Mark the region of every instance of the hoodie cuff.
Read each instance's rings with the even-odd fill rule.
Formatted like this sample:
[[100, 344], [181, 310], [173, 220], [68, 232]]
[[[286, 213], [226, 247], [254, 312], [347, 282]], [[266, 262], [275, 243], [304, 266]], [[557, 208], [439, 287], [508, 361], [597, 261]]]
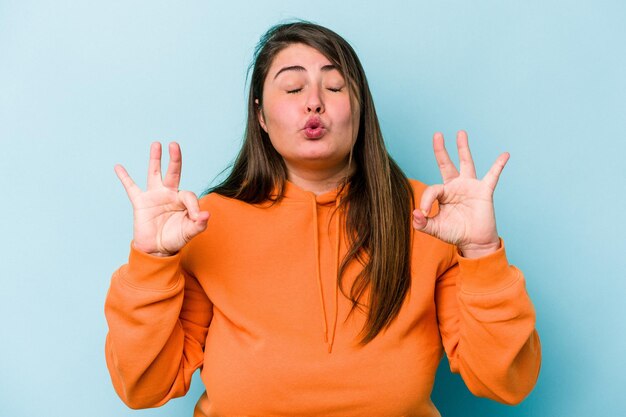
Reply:
[[180, 267], [180, 261], [181, 257], [180, 252], [174, 255], [166, 257], [160, 257], [148, 254], [135, 248], [131, 242], [130, 251], [126, 272], [123, 276], [125, 281], [131, 285], [140, 289], [160, 291], [167, 291], [172, 289], [177, 286], [181, 278]]
[[509, 265], [507, 258], [503, 240], [500, 237], [500, 248], [488, 255], [478, 258], [467, 258], [463, 257], [459, 250], [456, 251], [456, 256], [459, 264], [460, 274], [460, 288], [462, 292], [469, 293], [491, 293], [499, 291], [508, 287], [519, 279], [519, 274], [516, 268]]

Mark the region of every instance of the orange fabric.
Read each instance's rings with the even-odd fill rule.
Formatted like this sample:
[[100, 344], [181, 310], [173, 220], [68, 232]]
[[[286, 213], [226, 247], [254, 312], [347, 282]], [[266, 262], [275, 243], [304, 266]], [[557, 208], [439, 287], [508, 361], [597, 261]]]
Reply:
[[[445, 349], [453, 372], [459, 372], [472, 393], [506, 403], [519, 403], [532, 389], [539, 373], [540, 347], [535, 327], [535, 314], [521, 272], [507, 261], [504, 245], [495, 253], [479, 259], [466, 259], [458, 254], [455, 247], [420, 232], [413, 232], [411, 290], [395, 322], [364, 348], [355, 343], [366, 318], [360, 311], [348, 317], [351, 302], [337, 290], [336, 269], [348, 250], [340, 213], [335, 213], [338, 202], [337, 192], [316, 196], [288, 182], [285, 197], [279, 204], [255, 206], [212, 194], [201, 199], [201, 208], [212, 213], [206, 230], [175, 256], [160, 259], [131, 249], [129, 262], [114, 273], [105, 306], [109, 330], [106, 343], [106, 359], [115, 389], [124, 402], [134, 408], [155, 407], [187, 392], [193, 372], [199, 367], [208, 394], [199, 401], [193, 416], [407, 416], [439, 416], [430, 398], [436, 369]], [[349, 266], [344, 284], [347, 292], [361, 266]], [[417, 203], [426, 185], [412, 180]]]

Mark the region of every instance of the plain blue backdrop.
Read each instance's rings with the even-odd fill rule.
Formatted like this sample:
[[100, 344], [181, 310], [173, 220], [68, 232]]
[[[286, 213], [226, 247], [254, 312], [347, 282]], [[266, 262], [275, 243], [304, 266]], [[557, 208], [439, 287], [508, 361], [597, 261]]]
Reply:
[[624, 1], [424, 1], [406, 2], [328, 1], [306, 2], [270, 1], [0, 1], [0, 330], [0, 416], [189, 416], [202, 387], [197, 374], [189, 394], [156, 410], [129, 411], [114, 393], [105, 365], [103, 347], [107, 328], [102, 309], [111, 273], [125, 261], [132, 232], [132, 209], [112, 167], [121, 162], [143, 187], [151, 141], [179, 141], [185, 161], [181, 188], [201, 193], [232, 160], [240, 146], [245, 117], [246, 70], [258, 38], [270, 25], [293, 17], [308, 19], [334, 29], [352, 43], [365, 66], [389, 150], [409, 176], [432, 184], [440, 181], [431, 146], [432, 133], [442, 130], [452, 150], [456, 130], [467, 129], [479, 174], [483, 175], [500, 152], [509, 151], [512, 157], [502, 175], [495, 197], [499, 232], [506, 241], [510, 261], [523, 270], [538, 314], [537, 325], [543, 345], [543, 366], [537, 386], [523, 404], [513, 408], [473, 397], [443, 361], [432, 398], [444, 416], [625, 416], [621, 396], [626, 385], [625, 342], [626, 290], [623, 158], [626, 153], [626, 7]]

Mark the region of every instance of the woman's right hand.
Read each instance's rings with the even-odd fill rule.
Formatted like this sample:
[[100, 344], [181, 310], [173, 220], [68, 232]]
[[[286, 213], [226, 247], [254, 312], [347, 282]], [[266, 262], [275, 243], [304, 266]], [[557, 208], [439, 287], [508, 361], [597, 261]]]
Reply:
[[150, 158], [147, 185], [147, 190], [143, 191], [136, 185], [123, 166], [115, 165], [115, 171], [127, 193], [133, 207], [134, 219], [134, 226], [133, 245], [136, 249], [155, 256], [170, 256], [176, 253], [195, 236], [206, 229], [209, 213], [199, 209], [198, 199], [195, 194], [189, 191], [178, 191], [182, 162], [182, 157], [179, 145], [173, 142], [169, 144], [169, 150], [170, 160], [164, 180], [161, 175], [161, 146], [160, 142], [153, 142], [150, 149]]

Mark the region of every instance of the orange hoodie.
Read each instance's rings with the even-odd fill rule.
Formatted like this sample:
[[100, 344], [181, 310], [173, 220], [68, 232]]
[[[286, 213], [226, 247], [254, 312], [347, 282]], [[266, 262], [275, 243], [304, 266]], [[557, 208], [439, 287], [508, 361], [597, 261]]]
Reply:
[[[479, 259], [462, 258], [455, 247], [421, 232], [413, 231], [411, 289], [396, 320], [370, 343], [360, 348], [357, 337], [365, 322], [365, 315], [359, 311], [347, 317], [352, 304], [337, 288], [337, 269], [348, 248], [339, 215], [332, 215], [338, 203], [337, 191], [318, 196], [287, 183], [284, 200], [272, 206], [254, 205], [212, 194], [201, 199], [201, 208], [212, 213], [207, 228], [176, 255], [165, 258], [154, 257], [131, 248], [129, 262], [114, 273], [105, 306], [109, 330], [106, 343], [106, 359], [114, 387], [124, 402], [132, 408], [155, 407], [187, 392], [193, 372], [200, 367], [208, 398], [203, 397], [196, 408], [196, 415], [216, 416], [440, 416], [430, 399], [435, 373], [445, 348], [452, 371], [460, 373], [470, 390], [476, 395], [511, 404], [520, 402], [533, 388], [540, 368], [540, 344], [535, 328], [535, 315], [521, 271], [508, 264], [503, 245], [497, 252]], [[345, 289], [350, 287], [361, 266], [354, 263], [346, 270]], [[417, 203], [426, 185], [411, 180]]]

